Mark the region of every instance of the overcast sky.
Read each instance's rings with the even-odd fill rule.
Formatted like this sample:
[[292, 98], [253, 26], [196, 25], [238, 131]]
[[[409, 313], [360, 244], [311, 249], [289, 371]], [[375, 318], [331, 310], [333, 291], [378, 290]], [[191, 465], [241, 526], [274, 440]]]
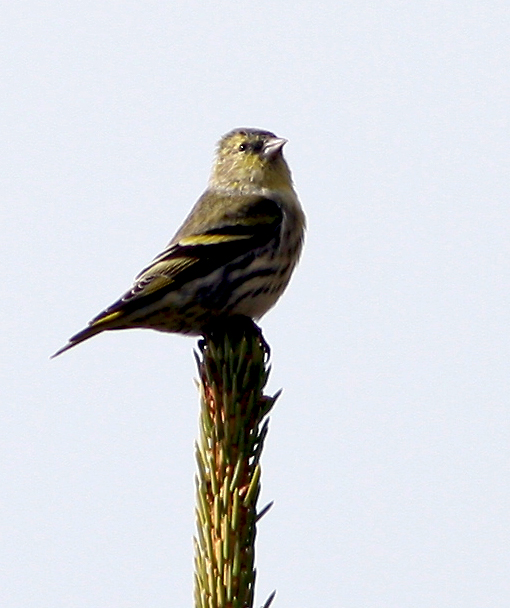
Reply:
[[261, 323], [274, 356], [269, 392], [285, 389], [274, 410], [263, 459], [263, 504], [275, 499], [275, 506], [259, 525], [257, 607], [276, 588], [275, 608], [335, 607], [342, 608], [505, 608], [510, 605], [510, 217], [509, 213], [510, 9], [507, 2], [302, 1], [214, 2], [182, 1], [66, 2], [4, 2], [1, 19], [2, 73], [1, 131], [2, 305], [0, 444], [0, 603], [3, 608], [175, 608], [192, 605], [194, 478], [193, 443], [197, 434], [198, 399], [194, 383], [193, 339], [141, 330], [105, 333], [50, 362], [49, 355], [129, 287], [133, 278], [166, 244], [205, 187], [217, 139], [235, 126], [262, 127], [290, 140], [285, 150], [309, 223], [303, 259], [286, 294]]

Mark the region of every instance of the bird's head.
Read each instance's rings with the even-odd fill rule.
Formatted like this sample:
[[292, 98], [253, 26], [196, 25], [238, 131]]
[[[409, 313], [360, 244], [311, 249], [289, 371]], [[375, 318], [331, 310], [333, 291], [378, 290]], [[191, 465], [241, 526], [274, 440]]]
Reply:
[[210, 182], [211, 187], [241, 191], [248, 191], [262, 188], [275, 189], [285, 189], [292, 188], [291, 174], [287, 164], [283, 157], [282, 149], [287, 140], [279, 137], [268, 131], [246, 128], [239, 128], [230, 132], [220, 140]]

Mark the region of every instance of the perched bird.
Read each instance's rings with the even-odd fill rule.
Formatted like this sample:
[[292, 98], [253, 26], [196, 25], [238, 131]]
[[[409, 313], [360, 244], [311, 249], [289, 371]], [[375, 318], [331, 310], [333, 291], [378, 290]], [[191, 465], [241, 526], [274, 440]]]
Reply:
[[168, 246], [137, 276], [131, 289], [118, 300], [92, 320], [86, 328], [75, 335], [54, 356], [103, 331], [132, 328], [146, 328], [192, 335], [205, 335], [215, 322], [237, 315], [258, 319], [274, 305], [286, 287], [301, 253], [305, 224], [305, 217], [292, 183], [291, 173], [281, 151], [286, 141], [265, 130], [239, 128], [228, 133], [220, 141], [208, 186]]

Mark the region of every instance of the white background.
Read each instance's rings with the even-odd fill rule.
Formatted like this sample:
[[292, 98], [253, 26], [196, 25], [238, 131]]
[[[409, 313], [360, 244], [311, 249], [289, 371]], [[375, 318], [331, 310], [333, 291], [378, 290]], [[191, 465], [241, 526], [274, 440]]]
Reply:
[[63, 2], [26, 0], [3, 5], [1, 21], [2, 81], [0, 149], [2, 239], [0, 466], [0, 603], [3, 608], [172, 608], [192, 605], [192, 536], [194, 532], [193, 442], [197, 433], [198, 400], [194, 383], [193, 339], [141, 330], [104, 334], [51, 361], [47, 357], [129, 287], [133, 276], [165, 246], [206, 184], [216, 140], [235, 126], [262, 127], [289, 139], [285, 152], [310, 223], [304, 256], [286, 295], [261, 324], [274, 353], [270, 392], [285, 388], [273, 414], [263, 462], [263, 503], [275, 499], [275, 506], [259, 527], [257, 606], [277, 587], [277, 607], [402, 608], [505, 608], [510, 605], [509, 210], [510, 7], [503, 1], [238, 1]]

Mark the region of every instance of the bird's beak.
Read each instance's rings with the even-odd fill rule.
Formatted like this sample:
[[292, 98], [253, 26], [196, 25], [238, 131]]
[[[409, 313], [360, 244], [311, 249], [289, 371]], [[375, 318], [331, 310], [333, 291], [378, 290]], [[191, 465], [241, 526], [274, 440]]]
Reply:
[[281, 151], [282, 147], [287, 143], [288, 139], [273, 137], [266, 142], [262, 151], [263, 158], [271, 159], [275, 158], [277, 154]]

